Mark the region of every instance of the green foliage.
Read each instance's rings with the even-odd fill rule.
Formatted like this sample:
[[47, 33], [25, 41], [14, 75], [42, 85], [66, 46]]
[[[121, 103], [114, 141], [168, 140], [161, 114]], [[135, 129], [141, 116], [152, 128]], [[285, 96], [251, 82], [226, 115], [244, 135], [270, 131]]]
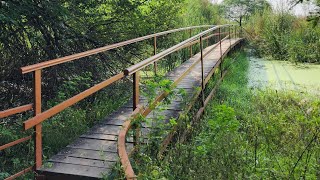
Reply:
[[224, 0], [223, 3], [222, 8], [226, 17], [227, 18], [233, 21], [234, 21], [238, 22], [241, 27], [242, 24], [244, 19], [248, 19], [249, 17], [250, 16], [255, 13], [259, 13], [265, 9], [271, 9], [271, 5], [265, 0]]
[[194, 130], [188, 142], [175, 144], [162, 160], [151, 157], [144, 153], [139, 155], [143, 168], [139, 172], [139, 178], [144, 179], [260, 179], [319, 179], [319, 160], [320, 156], [319, 145], [320, 99], [312, 96], [303, 97], [295, 92], [282, 92], [271, 90], [250, 89], [247, 85], [247, 80], [248, 61], [244, 52], [236, 60], [223, 83], [218, 90], [216, 97], [210, 104], [203, 119], [198, 126], [193, 127]]
[[[216, 24], [220, 22], [217, 5], [213, 5], [207, 0], [121, 0], [83, 1], [73, 0], [51, 1], [22, 0], [18, 1], [5, 1], [0, 2], [0, 89], [1, 110], [14, 107], [32, 102], [32, 74], [21, 75], [20, 68], [24, 66], [92, 49], [157, 32], [180, 27], [207, 24]], [[50, 68], [45, 69], [42, 73], [42, 84], [43, 110], [46, 110], [120, 72], [126, 67], [151, 56], [153, 49], [151, 41], [145, 41], [131, 45]], [[51, 118], [43, 122], [43, 147], [44, 159], [48, 159], [97, 122], [128, 100], [132, 93], [131, 83], [125, 80], [109, 87], [91, 96]], [[33, 161], [33, 142], [31, 141], [0, 152], [0, 179], [28, 167]], [[33, 133], [32, 131], [20, 132], [22, 122], [33, 115], [27, 113], [22, 116], [16, 116], [0, 121], [0, 145], [4, 144]], [[177, 66], [190, 55], [188, 50], [182, 50], [159, 61], [159, 71], [163, 74]], [[173, 82], [163, 79], [155, 82], [148, 82], [146, 88], [151, 93], [146, 93], [150, 99], [154, 98], [157, 91], [165, 91], [172, 95], [182, 94], [182, 91], [172, 92], [171, 86]], [[184, 34], [174, 34], [159, 38], [157, 46], [159, 52], [190, 36], [188, 32]], [[172, 127], [178, 124], [177, 120], [171, 119], [168, 126]], [[157, 171], [162, 172], [154, 168], [153, 177], [159, 177]], [[31, 173], [22, 178], [32, 179]], [[194, 53], [200, 47], [194, 46]], [[169, 102], [171, 95], [163, 103]], [[165, 119], [159, 115], [159, 121]], [[164, 132], [159, 130], [159, 134]]]
[[320, 27], [314, 27], [309, 23], [302, 19], [296, 17], [285, 12], [276, 14], [270, 11], [266, 11], [261, 14], [257, 14], [251, 18], [249, 23], [245, 26], [252, 44], [255, 46], [258, 54], [264, 56], [269, 56], [274, 59], [281, 60], [288, 60], [294, 62], [301, 62], [320, 63], [319, 59], [320, 53], [319, 49], [320, 45], [319, 39], [320, 35]]

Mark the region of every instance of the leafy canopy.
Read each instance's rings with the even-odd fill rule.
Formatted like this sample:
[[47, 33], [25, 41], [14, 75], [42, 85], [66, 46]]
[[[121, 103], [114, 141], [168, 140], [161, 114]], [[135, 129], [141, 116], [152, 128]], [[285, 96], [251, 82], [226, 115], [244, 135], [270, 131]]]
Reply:
[[224, 0], [222, 5], [226, 18], [231, 19], [229, 20], [237, 21], [240, 25], [242, 24], [242, 20], [255, 13], [255, 12], [264, 10], [266, 8], [271, 8], [271, 5], [265, 0]]

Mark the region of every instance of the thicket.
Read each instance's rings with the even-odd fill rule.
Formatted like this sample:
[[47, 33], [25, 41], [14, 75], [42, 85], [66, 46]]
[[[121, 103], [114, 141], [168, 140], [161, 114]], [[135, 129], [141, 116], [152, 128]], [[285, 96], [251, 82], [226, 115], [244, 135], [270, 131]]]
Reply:
[[246, 33], [252, 44], [255, 48], [258, 55], [262, 56], [266, 56], [276, 60], [282, 60], [294, 62], [299, 62], [320, 63], [320, 43], [319, 39], [320, 35], [320, 26], [314, 26], [314, 23], [309, 21], [305, 18], [297, 17], [287, 12], [282, 12], [276, 13], [266, 9], [265, 11], [257, 13], [250, 18], [245, 27]]
[[[24, 66], [92, 49], [161, 31], [188, 26], [208, 24], [218, 24], [220, 20], [217, 15], [218, 8], [207, 0], [151, 0], [82, 1], [74, 0], [52, 1], [21, 0], [17, 1], [5, 1], [0, 1], [0, 110], [11, 108], [32, 102], [32, 74], [22, 75], [19, 69]], [[43, 71], [42, 87], [43, 91], [43, 111], [104, 80], [136, 62], [143, 60], [153, 54], [153, 41], [144, 41], [135, 44], [47, 69]], [[127, 101], [131, 95], [132, 83], [130, 79], [126, 79], [106, 89], [69, 108], [43, 123], [43, 146], [44, 160], [56, 153], [98, 121]], [[33, 142], [31, 141], [0, 152], [0, 179], [22, 170], [33, 163]], [[0, 120], [0, 145], [7, 143], [33, 133], [32, 131], [22, 132], [22, 122], [32, 116], [32, 112], [22, 114]], [[158, 66], [161, 73], [173, 68], [190, 56], [188, 50], [182, 50], [164, 59]], [[189, 32], [182, 34], [174, 34], [158, 38], [158, 52], [189, 37]], [[151, 68], [146, 68], [143, 75], [151, 71]], [[23, 178], [32, 178], [29, 175]]]
[[[162, 158], [153, 154], [139, 153], [139, 159], [135, 163], [139, 179], [320, 179], [320, 165], [319, 161], [320, 157], [319, 129], [320, 125], [320, 99], [312, 96], [303, 96], [299, 93], [270, 90], [251, 89], [248, 85], [247, 73], [249, 65], [246, 53], [242, 53], [232, 57], [237, 60], [232, 65], [228, 75], [219, 88], [214, 99], [206, 109], [204, 117], [199, 123], [190, 125], [192, 115], [185, 118], [184, 130], [188, 128], [191, 132], [183, 143], [179, 143], [183, 134], [178, 131], [175, 139], [178, 143], [172, 145]], [[212, 78], [208, 86], [212, 88], [217, 80]]]

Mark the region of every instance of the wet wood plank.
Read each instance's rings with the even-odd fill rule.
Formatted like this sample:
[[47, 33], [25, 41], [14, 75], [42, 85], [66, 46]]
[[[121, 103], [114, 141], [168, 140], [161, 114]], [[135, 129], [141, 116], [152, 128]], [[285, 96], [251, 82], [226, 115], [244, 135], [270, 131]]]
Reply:
[[60, 155], [55, 155], [48, 161], [51, 162], [60, 163], [71, 164], [87, 166], [103, 168], [108, 168], [113, 166], [114, 164], [114, 162], [112, 161], [100, 160], [90, 159], [86, 159], [77, 157], [73, 157]]
[[85, 160], [89, 159], [96, 160], [109, 161], [114, 162], [118, 161], [118, 154], [115, 152], [110, 152], [99, 150], [82, 149], [67, 147], [58, 153], [57, 155], [66, 157], [70, 157], [81, 158]]
[[[81, 165], [71, 164], [55, 162], [56, 163], [53, 163], [51, 167], [48, 167], [41, 170], [41, 172], [47, 173], [51, 173], [50, 172], [55, 174], [52, 179], [63, 179], [64, 176], [64, 179], [86, 179], [86, 177], [91, 178], [102, 178], [104, 174], [107, 175], [111, 172], [111, 169], [103, 167], [104, 168], [98, 167], [87, 166]], [[69, 175], [69, 178], [65, 178], [66, 175]], [[72, 178], [72, 175], [77, 176]]]
[[[113, 152], [117, 153], [117, 141], [101, 140], [95, 139], [91, 139], [79, 138], [73, 143], [67, 146], [68, 147], [81, 149], [92, 150], [109, 152]], [[132, 148], [133, 144], [132, 143], [128, 143], [127, 146], [129, 147], [131, 146]]]

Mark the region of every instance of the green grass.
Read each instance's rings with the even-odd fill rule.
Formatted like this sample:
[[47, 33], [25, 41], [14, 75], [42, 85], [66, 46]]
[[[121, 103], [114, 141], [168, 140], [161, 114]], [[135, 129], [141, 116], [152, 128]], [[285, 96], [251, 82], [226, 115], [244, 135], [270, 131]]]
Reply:
[[[270, 89], [261, 90], [249, 88], [247, 75], [249, 64], [246, 53], [242, 52], [239, 54], [233, 55], [236, 59], [225, 79], [217, 91], [216, 96], [207, 108], [204, 116], [198, 125], [189, 127], [193, 130], [186, 142], [173, 145], [163, 160], [144, 154], [140, 156], [140, 167], [138, 176], [142, 179], [158, 179], [162, 178], [173, 179], [301, 179], [320, 179], [320, 155], [319, 134], [320, 118], [320, 99], [312, 96], [304, 96], [294, 91], [277, 91]], [[213, 87], [215, 78], [209, 83], [209, 87]]]

